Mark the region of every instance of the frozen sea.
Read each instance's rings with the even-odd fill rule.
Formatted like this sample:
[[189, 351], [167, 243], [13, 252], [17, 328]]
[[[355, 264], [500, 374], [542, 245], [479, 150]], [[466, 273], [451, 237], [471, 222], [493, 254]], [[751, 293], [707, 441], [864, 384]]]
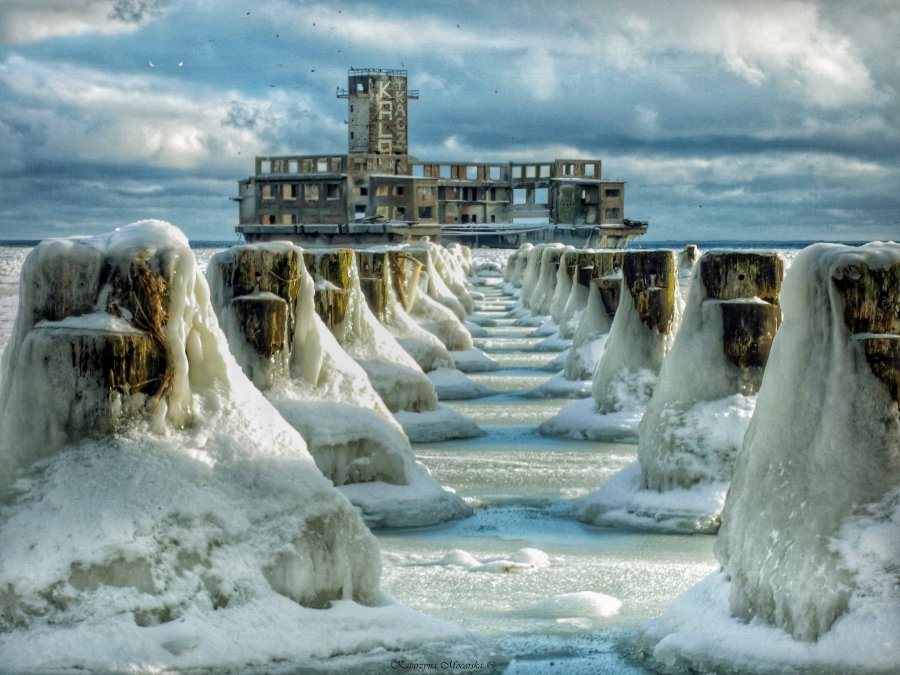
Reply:
[[[475, 289], [484, 295], [475, 311], [494, 320], [485, 337], [476, 338], [477, 345], [501, 364], [497, 371], [469, 376], [495, 393], [481, 399], [449, 403], [488, 432], [476, 439], [413, 446], [416, 454], [442, 484], [452, 487], [476, 510], [474, 517], [432, 529], [376, 532], [382, 551], [382, 588], [409, 607], [463, 626], [486, 639], [482, 664], [493, 662], [506, 673], [650, 673], [637, 659], [630, 639], [641, 622], [662, 612], [675, 597], [717, 568], [712, 552], [714, 536], [663, 535], [588, 527], [570, 517], [576, 501], [637, 458], [635, 445], [552, 439], [539, 436], [537, 426], [557, 413], [567, 400], [536, 397], [531, 392], [554, 374], [545, 367], [557, 354], [534, 349], [543, 338], [530, 336], [534, 328], [517, 326], [508, 312], [514, 299], [503, 293], [497, 276]], [[19, 272], [29, 246], [0, 246], [0, 350], [9, 342], [18, 303]], [[502, 259], [512, 251], [478, 251], [474, 257]], [[204, 266], [216, 247], [196, 247], [197, 257]]]

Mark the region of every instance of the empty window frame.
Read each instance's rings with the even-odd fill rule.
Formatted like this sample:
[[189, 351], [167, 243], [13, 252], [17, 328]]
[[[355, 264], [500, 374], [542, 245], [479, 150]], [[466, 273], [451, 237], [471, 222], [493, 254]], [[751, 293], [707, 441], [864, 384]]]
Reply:
[[275, 194], [272, 188], [272, 185], [268, 183], [261, 184], [261, 197], [262, 201], [274, 201], [275, 197]]
[[620, 194], [620, 189], [605, 189], [604, 194], [605, 198], [619, 198], [621, 193]]
[[304, 186], [304, 193], [305, 201], [310, 202], [315, 202], [319, 200], [320, 189], [318, 184], [308, 184]]
[[341, 195], [341, 191], [340, 184], [336, 183], [327, 183], [325, 187], [326, 187], [326, 200], [335, 200], [339, 199]]

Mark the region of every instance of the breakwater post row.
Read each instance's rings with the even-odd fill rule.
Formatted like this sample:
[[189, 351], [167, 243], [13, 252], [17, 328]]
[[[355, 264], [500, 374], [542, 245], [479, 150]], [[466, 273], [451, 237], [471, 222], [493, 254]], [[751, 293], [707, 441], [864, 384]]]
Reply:
[[[617, 343], [626, 323], [675, 338], [666, 343], [657, 380], [643, 380], [653, 391], [637, 425], [638, 460], [583, 500], [578, 516], [593, 524], [674, 532], [719, 532], [714, 552], [723, 567], [638, 632], [644, 653], [674, 668], [718, 670], [753, 662], [773, 671], [789, 653], [773, 649], [774, 656], [747, 651], [758, 637], [738, 636], [746, 622], [804, 642], [804, 669], [889, 672], [900, 664], [892, 632], [900, 603], [896, 588], [896, 546], [900, 484], [900, 245], [874, 242], [860, 247], [818, 244], [799, 252], [786, 275], [784, 262], [775, 252], [683, 250], [677, 258], [693, 268], [689, 283], [672, 283], [670, 251], [624, 253], [619, 303], [593, 375], [595, 401], [560, 416], [557, 425], [541, 426], [544, 431], [588, 437], [602, 419], [615, 419], [617, 387], [611, 389], [607, 372], [641, 353], [644, 345], [635, 338]], [[518, 251], [510, 260], [506, 284], [524, 296], [526, 277], [540, 278], [545, 255], [531, 250]], [[711, 630], [707, 618], [712, 611], [740, 619], [726, 630]], [[580, 324], [594, 321], [610, 309], [607, 303], [587, 303]], [[862, 641], [873, 648], [848, 653], [839, 646]], [[563, 264], [573, 265], [575, 253], [563, 253]], [[535, 311], [540, 303], [522, 302]]]

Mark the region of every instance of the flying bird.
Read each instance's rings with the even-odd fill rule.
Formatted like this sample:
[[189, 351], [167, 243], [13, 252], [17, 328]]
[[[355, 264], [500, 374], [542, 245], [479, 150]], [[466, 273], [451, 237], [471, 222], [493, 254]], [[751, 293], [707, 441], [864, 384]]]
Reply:
[[149, 61], [148, 62], [148, 67], [153, 68], [155, 68], [155, 63], [151, 60]]

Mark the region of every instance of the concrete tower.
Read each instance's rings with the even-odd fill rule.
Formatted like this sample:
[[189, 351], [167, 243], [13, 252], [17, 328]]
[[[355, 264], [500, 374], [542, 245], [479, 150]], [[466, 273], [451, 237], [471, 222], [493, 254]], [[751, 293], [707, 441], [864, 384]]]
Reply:
[[367, 69], [350, 69], [348, 73], [348, 90], [338, 89], [337, 97], [348, 99], [348, 146], [350, 155], [408, 155], [408, 99], [418, 99], [418, 91], [408, 91], [407, 86], [407, 70]]

